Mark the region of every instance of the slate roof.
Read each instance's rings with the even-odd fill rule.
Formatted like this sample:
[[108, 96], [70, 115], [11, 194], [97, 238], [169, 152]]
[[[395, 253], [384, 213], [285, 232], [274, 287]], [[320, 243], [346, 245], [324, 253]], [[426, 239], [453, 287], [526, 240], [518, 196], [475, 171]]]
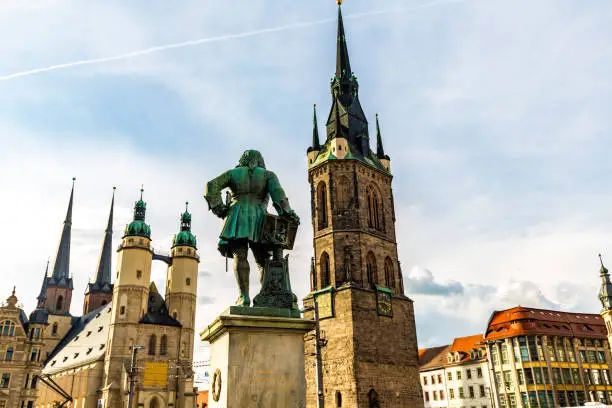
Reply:
[[108, 339], [111, 317], [112, 304], [107, 304], [81, 317], [75, 318], [72, 322], [72, 327], [67, 334], [55, 348], [48, 359], [43, 370], [43, 374], [53, 374], [71, 367], [79, 366], [100, 359], [104, 357], [106, 343]]
[[148, 306], [147, 312], [143, 317], [140, 322], [146, 324], [153, 324], [169, 326], [176, 326], [180, 327], [182, 326], [180, 322], [170, 316], [164, 298], [159, 293], [154, 282], [151, 282], [149, 293]]

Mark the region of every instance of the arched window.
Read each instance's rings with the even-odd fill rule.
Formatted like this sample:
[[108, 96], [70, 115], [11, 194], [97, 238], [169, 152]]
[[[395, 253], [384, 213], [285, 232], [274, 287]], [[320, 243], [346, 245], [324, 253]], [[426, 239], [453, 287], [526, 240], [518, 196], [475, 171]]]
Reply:
[[9, 320], [7, 320], [0, 324], [0, 335], [4, 337], [10, 337], [14, 336], [15, 328], [15, 323]]
[[317, 286], [316, 271], [315, 259], [313, 256], [311, 259], [311, 269], [310, 273], [311, 285], [311, 291], [315, 291], [317, 290]]
[[327, 204], [327, 188], [325, 183], [321, 181], [317, 187], [317, 199], [318, 221], [318, 229], [322, 229], [327, 227], [328, 223]]
[[348, 209], [351, 197], [350, 189], [350, 185], [348, 179], [344, 176], [339, 178], [336, 184], [336, 208], [339, 210], [344, 210]]
[[160, 355], [167, 355], [167, 337], [165, 334], [161, 336], [160, 343]]
[[368, 393], [368, 408], [380, 408], [380, 405], [378, 399], [378, 394], [374, 389], [370, 389]]
[[377, 270], [376, 259], [374, 253], [370, 251], [367, 255], [366, 260], [366, 280], [368, 285], [371, 286], [375, 285], [378, 281], [377, 276]]
[[386, 257], [384, 266], [385, 278], [385, 285], [389, 288], [394, 288], [396, 287], [393, 263], [390, 257]]
[[329, 257], [327, 253], [323, 252], [320, 259], [320, 271], [321, 289], [325, 288], [330, 286], [330, 270]]
[[54, 323], [52, 327], [52, 336], [57, 336], [58, 328], [58, 324], [56, 323]]
[[340, 391], [336, 391], [336, 407], [341, 408], [342, 406], [342, 395]]
[[156, 339], [156, 335], [154, 334], [150, 337], [149, 341], [149, 345], [148, 354], [151, 355], [155, 355], [156, 349], [156, 344], [157, 346]]
[[382, 231], [383, 230], [382, 207], [382, 203], [379, 194], [374, 186], [368, 186], [367, 190], [368, 212], [368, 226], [371, 228]]
[[149, 408], [160, 408], [160, 406], [157, 398], [155, 397], [153, 397], [150, 402], [149, 404]]
[[5, 361], [12, 361], [13, 357], [13, 353], [14, 349], [11, 347], [9, 347], [6, 352], [5, 357]]
[[63, 296], [59, 295], [56, 302], [56, 311], [61, 311], [63, 304]]

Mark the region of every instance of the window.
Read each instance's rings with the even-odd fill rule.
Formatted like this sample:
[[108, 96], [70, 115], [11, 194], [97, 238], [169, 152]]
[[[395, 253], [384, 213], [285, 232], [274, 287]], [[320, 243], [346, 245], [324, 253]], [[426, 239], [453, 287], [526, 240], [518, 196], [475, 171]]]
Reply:
[[382, 207], [382, 203], [379, 195], [374, 186], [368, 186], [366, 191], [368, 204], [368, 227], [378, 230], [382, 231], [383, 229]]
[[337, 391], [336, 392], [336, 407], [340, 408], [341, 406], [342, 408], [342, 397], [341, 392]]
[[3, 373], [0, 382], [0, 388], [8, 388], [10, 383], [10, 374], [8, 373]]
[[367, 284], [371, 285], [375, 285], [377, 282], [377, 274], [376, 259], [374, 254], [371, 250], [367, 255], [366, 260], [366, 274]]
[[504, 380], [506, 387], [507, 388], [512, 389], [512, 380], [511, 371], [508, 370], [503, 372]]
[[56, 324], [55, 322], [52, 327], [52, 336], [57, 336], [58, 326], [57, 322]]
[[6, 352], [5, 357], [5, 361], [12, 361], [13, 357], [13, 353], [14, 349], [11, 347], [9, 347]]
[[508, 359], [508, 350], [507, 345], [506, 343], [502, 343], [501, 346], [501, 360], [502, 364], [507, 364], [509, 360]]
[[469, 369], [466, 369], [466, 371], [467, 379], [471, 379], [472, 378], [472, 374], [471, 369], [467, 368]]
[[395, 288], [396, 284], [395, 283], [395, 279], [394, 272], [393, 263], [390, 257], [386, 257], [384, 266], [385, 278], [385, 285], [389, 288]]
[[423, 379], [423, 385], [428, 385], [428, 381], [427, 376], [424, 376]]
[[447, 374], [447, 377], [448, 381], [452, 381], [452, 372], [449, 371]]
[[160, 355], [167, 355], [167, 337], [165, 334], [161, 336], [160, 343]]
[[485, 397], [486, 395], [485, 391], [485, 387], [484, 385], [480, 385], [479, 388], [479, 393], [480, 397]]
[[437, 391], [433, 391], [433, 400], [436, 401], [438, 400], [438, 396]]
[[429, 392], [427, 391], [425, 391], [424, 394], [425, 401], [429, 401]]
[[475, 395], [473, 386], [469, 386], [468, 388], [468, 392], [469, 398], [475, 398]]
[[41, 329], [40, 328], [36, 328], [34, 331], [34, 338], [36, 339], [40, 338]]
[[478, 367], [477, 370], [477, 378], [482, 378], [483, 376], [482, 372], [482, 368]]
[[519, 350], [521, 359], [524, 363], [529, 361], [529, 356], [527, 347], [526, 338], [524, 337], [519, 337], [518, 340]]
[[456, 372], [456, 376], [457, 380], [461, 380], [462, 378], [462, 374], [460, 370], [457, 370]]
[[439, 374], [437, 376], [438, 383], [441, 384], [442, 384], [442, 376], [443, 375]]
[[31, 350], [30, 361], [36, 361], [37, 349], [32, 348], [34, 349]]
[[0, 408], [6, 408], [6, 400], [0, 400]]
[[150, 337], [149, 341], [149, 345], [148, 354], [151, 355], [155, 355], [157, 342], [156, 341], [156, 335], [154, 334]]
[[453, 388], [450, 388], [449, 391], [449, 398], [451, 399], [455, 399], [455, 393]]
[[348, 179], [342, 175], [336, 184], [336, 188], [335, 192], [336, 194], [335, 201], [337, 205], [337, 209], [341, 211], [348, 209], [351, 200], [350, 183]]
[[190, 278], [186, 278], [186, 286], [190, 286], [191, 284], [191, 280]]
[[330, 279], [330, 268], [329, 257], [327, 253], [328, 252], [323, 252], [320, 259], [321, 282], [321, 289], [328, 287], [331, 284]]
[[464, 397], [464, 391], [463, 387], [460, 387], [458, 388], [459, 392], [459, 398], [463, 399]]
[[141, 279], [142, 277], [142, 272], [141, 270], [137, 270], [136, 273], [136, 275], [137, 279]]
[[431, 383], [434, 384], [435, 384], [435, 376], [432, 375], [431, 378]]
[[441, 390], [439, 391], [440, 399], [440, 400], [444, 400], [445, 399], [444, 392], [445, 391]]
[[63, 306], [63, 296], [59, 295], [56, 302], [56, 311], [61, 311]]
[[320, 182], [317, 187], [317, 205], [316, 205], [318, 216], [318, 229], [320, 230], [326, 228], [328, 224], [327, 207], [327, 190], [325, 182]]
[[10, 337], [14, 336], [15, 327], [15, 323], [9, 320], [7, 320], [0, 324], [0, 336], [6, 337]]

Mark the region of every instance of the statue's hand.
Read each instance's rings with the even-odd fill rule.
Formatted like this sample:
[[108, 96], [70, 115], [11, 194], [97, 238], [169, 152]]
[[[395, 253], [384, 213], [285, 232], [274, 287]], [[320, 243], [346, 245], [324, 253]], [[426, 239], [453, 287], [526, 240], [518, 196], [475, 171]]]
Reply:
[[228, 207], [222, 204], [214, 207], [211, 210], [216, 216], [222, 219], [225, 219], [227, 215], [228, 211]]
[[301, 223], [300, 222], [299, 216], [296, 214], [294, 210], [288, 210], [285, 212], [285, 216], [297, 224]]

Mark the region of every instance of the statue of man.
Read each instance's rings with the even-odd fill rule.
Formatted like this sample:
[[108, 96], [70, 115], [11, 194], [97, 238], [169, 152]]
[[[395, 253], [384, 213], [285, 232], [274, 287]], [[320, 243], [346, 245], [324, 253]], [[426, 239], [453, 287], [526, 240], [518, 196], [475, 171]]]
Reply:
[[[243, 154], [236, 167], [225, 172], [207, 183], [204, 196], [208, 203], [210, 210], [220, 218], [225, 220], [218, 245], [219, 252], [226, 258], [233, 257], [234, 261], [234, 270], [240, 294], [236, 304], [240, 306], [250, 306], [249, 287], [249, 264], [247, 258], [248, 250], [250, 246], [260, 273], [260, 282], [263, 281], [264, 267], [270, 256], [270, 248], [262, 239], [262, 231], [266, 215], [269, 197], [279, 216], [286, 216], [299, 223], [299, 218], [292, 209], [276, 175], [272, 172], [266, 169], [262, 155], [257, 150], [247, 150]], [[223, 203], [221, 193], [224, 188], [229, 188], [231, 192], [231, 203]]]

